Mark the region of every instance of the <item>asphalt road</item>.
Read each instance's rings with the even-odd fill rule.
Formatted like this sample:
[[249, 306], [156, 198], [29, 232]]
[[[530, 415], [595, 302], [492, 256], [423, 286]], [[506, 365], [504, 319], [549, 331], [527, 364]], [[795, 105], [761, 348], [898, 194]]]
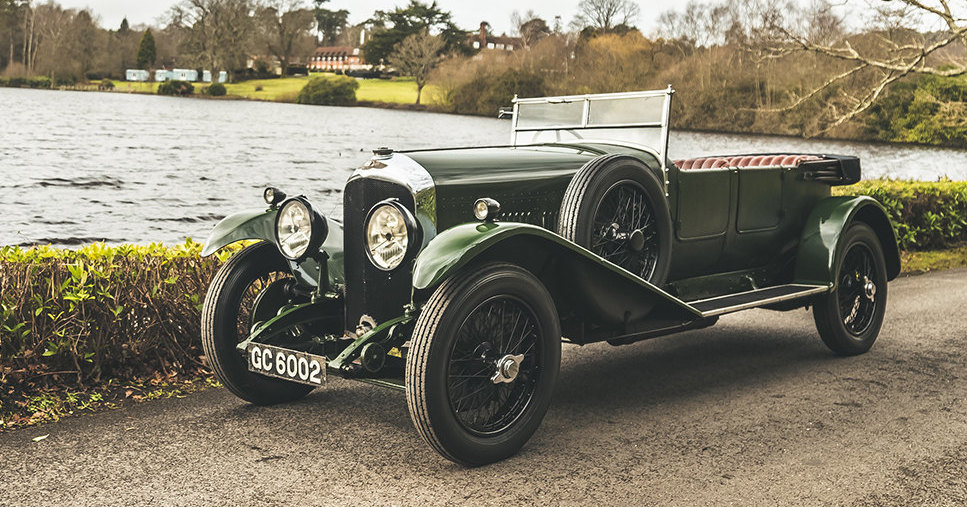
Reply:
[[[542, 428], [516, 458], [470, 470], [448, 463], [424, 445], [411, 425], [402, 393], [337, 379], [299, 403], [263, 408], [245, 405], [223, 390], [210, 390], [185, 398], [146, 403], [0, 435], [0, 505], [404, 504], [462, 503], [507, 505], [541, 503], [700, 505], [705, 504], [934, 504], [967, 504], [967, 269], [900, 279], [891, 284], [887, 321], [872, 352], [855, 358], [835, 358], [821, 345], [808, 312], [777, 313], [757, 310], [725, 317], [713, 328], [621, 347], [604, 344], [565, 348], [562, 379]], [[43, 433], [51, 436], [37, 443], [30, 440]]]

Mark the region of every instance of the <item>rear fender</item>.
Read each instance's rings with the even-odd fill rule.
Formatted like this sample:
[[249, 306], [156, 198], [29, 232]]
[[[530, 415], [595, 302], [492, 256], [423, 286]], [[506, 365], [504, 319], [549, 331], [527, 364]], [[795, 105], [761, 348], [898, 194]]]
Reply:
[[[485, 262], [507, 262], [523, 267], [539, 278], [551, 294], [562, 320], [562, 325], [569, 338], [579, 338], [574, 334], [586, 335], [589, 328], [601, 328], [612, 336], [649, 330], [665, 325], [676, 325], [697, 320], [701, 314], [673, 296], [616, 265], [606, 261], [592, 252], [545, 229], [525, 223], [494, 223], [466, 224], [451, 228], [432, 239], [416, 260], [413, 279], [414, 304], [422, 304], [434, 289], [457, 272]], [[568, 328], [569, 321], [580, 323], [580, 329]]]
[[836, 279], [835, 272], [837, 250], [843, 233], [854, 223], [861, 222], [870, 226], [879, 238], [885, 259], [888, 281], [897, 277], [900, 271], [900, 258], [896, 237], [887, 213], [880, 203], [868, 196], [838, 196], [824, 199], [818, 203], [807, 220], [800, 241], [795, 270], [795, 282], [809, 284], [830, 284], [835, 288]]

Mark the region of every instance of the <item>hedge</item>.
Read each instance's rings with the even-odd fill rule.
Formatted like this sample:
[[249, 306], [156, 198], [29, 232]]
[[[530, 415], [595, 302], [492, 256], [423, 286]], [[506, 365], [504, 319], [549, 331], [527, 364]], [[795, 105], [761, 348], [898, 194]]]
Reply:
[[80, 386], [99, 383], [110, 378], [135, 378], [156, 372], [192, 372], [202, 366], [199, 317], [202, 301], [208, 284], [227, 253], [207, 259], [200, 258], [201, 244], [190, 242], [174, 247], [159, 245], [141, 246], [125, 245], [113, 247], [95, 244], [76, 250], [41, 248], [0, 247], [0, 405], [9, 385], [57, 376], [61, 382]]
[[967, 242], [967, 182], [944, 180], [932, 182], [893, 180], [868, 180], [852, 186], [836, 187], [834, 193], [838, 195], [868, 195], [876, 199], [886, 207], [892, 221], [902, 250], [931, 250], [949, 248]]

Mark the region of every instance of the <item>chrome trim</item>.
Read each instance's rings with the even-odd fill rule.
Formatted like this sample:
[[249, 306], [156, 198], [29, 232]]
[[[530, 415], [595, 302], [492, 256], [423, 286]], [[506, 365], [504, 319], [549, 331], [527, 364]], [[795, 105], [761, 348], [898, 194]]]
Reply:
[[347, 182], [362, 178], [373, 179], [398, 184], [407, 188], [413, 197], [415, 205], [415, 217], [422, 230], [422, 239], [421, 250], [437, 233], [436, 195], [434, 182], [429, 172], [422, 166], [405, 154], [399, 153], [394, 153], [387, 156], [376, 156], [359, 168], [352, 174]]
[[[722, 315], [756, 307], [798, 299], [827, 292], [832, 288], [827, 285], [819, 285], [821, 286], [798, 284], [789, 284], [792, 285], [800, 285], [805, 288], [800, 292], [753, 301], [737, 305], [701, 312], [702, 318]], [[764, 290], [774, 288], [772, 287], [765, 287], [767, 288], [758, 289], [693, 301], [685, 302], [690, 306], [700, 303], [723, 299], [740, 295], [753, 293]]]

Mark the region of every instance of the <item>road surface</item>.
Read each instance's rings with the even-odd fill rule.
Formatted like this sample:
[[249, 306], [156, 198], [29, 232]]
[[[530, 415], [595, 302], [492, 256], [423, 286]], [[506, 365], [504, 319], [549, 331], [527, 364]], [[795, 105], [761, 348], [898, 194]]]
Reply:
[[[182, 398], [145, 403], [0, 435], [0, 505], [162, 505], [487, 504], [656, 504], [660, 505], [753, 504], [964, 504], [967, 500], [967, 269], [899, 279], [890, 285], [889, 311], [879, 341], [868, 355], [850, 358], [832, 357], [817, 337], [810, 314], [802, 310], [784, 313], [755, 310], [725, 317], [715, 327], [617, 348], [604, 344], [565, 347], [561, 381], [543, 426], [517, 457], [489, 466], [467, 470], [442, 459], [421, 441], [411, 425], [403, 394], [337, 378], [299, 403], [253, 408], [219, 388]], [[30, 439], [43, 433], [51, 436], [37, 443]]]

